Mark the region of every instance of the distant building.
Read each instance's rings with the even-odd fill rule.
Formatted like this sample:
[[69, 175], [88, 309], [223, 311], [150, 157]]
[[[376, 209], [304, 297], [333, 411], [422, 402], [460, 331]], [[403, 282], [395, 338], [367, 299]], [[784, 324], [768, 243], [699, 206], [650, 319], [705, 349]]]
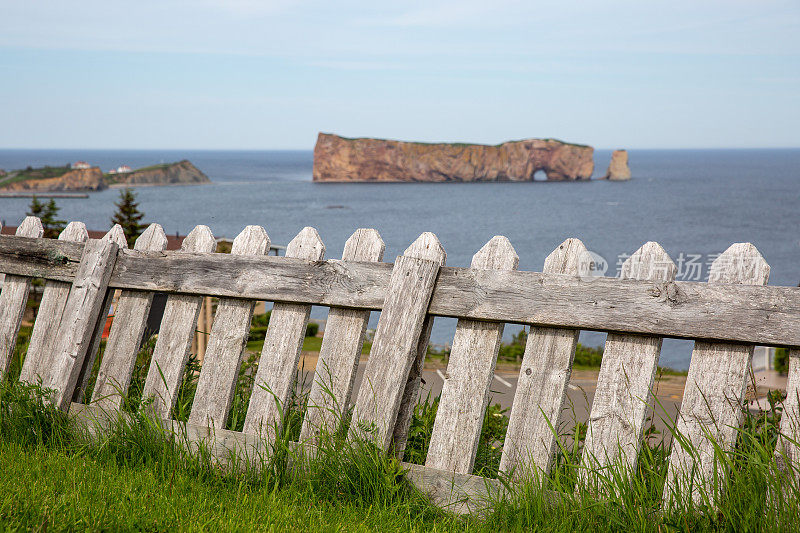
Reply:
[[78, 161], [74, 163], [71, 166], [72, 169], [87, 169], [92, 168], [90, 164], [84, 161]]
[[131, 173], [132, 171], [131, 167], [127, 165], [121, 165], [116, 169], [116, 173], [118, 174]]

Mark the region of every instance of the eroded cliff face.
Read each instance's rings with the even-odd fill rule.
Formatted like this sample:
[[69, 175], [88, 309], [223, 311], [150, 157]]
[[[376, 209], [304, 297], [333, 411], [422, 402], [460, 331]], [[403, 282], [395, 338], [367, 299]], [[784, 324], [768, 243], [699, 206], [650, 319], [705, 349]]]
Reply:
[[410, 181], [427, 182], [462, 181], [532, 181], [536, 171], [544, 171], [548, 180], [590, 180], [594, 168], [592, 147], [545, 139], [535, 139], [507, 142], [496, 146], [465, 144], [431, 144], [364, 138], [350, 139], [331, 134], [320, 133], [314, 151], [313, 180], [343, 182], [389, 182]]
[[628, 154], [626, 150], [615, 150], [612, 154], [611, 160], [606, 174], [603, 178], [614, 181], [623, 181], [631, 179], [631, 172], [628, 163]]
[[0, 190], [7, 191], [20, 191], [45, 192], [68, 191], [99, 191], [107, 188], [107, 184], [104, 180], [102, 171], [97, 167], [93, 167], [88, 169], [79, 169], [71, 170], [57, 177], [42, 179], [33, 179], [11, 183], [0, 187]]
[[180, 162], [143, 168], [127, 174], [114, 174], [115, 186], [158, 185], [195, 184], [209, 183], [212, 181], [208, 177], [188, 160], [182, 160]]

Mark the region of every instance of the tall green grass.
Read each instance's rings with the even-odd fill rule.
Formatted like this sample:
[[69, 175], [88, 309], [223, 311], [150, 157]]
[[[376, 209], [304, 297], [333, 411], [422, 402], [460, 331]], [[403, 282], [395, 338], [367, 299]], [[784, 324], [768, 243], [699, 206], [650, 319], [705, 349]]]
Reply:
[[[560, 445], [551, 472], [513, 484], [498, 471], [508, 414], [496, 404], [486, 411], [474, 473], [499, 479], [509, 490], [488, 502], [486, 511], [470, 517], [456, 517], [433, 506], [406, 478], [402, 462], [365, 439], [347, 439], [347, 412], [336, 431], [319, 435], [310, 448], [295, 445], [307, 403], [304, 386], [298, 387], [283, 410], [274, 441], [263, 443], [262, 452], [246, 459], [231, 454], [223, 464], [216, 460], [207, 444], [191, 443], [183, 430], [168, 428], [146, 416], [141, 395], [151, 345], [144, 345], [121, 416], [112, 416], [101, 431], [88, 431], [49, 404], [47, 390], [6, 379], [0, 385], [0, 522], [5, 527], [63, 529], [305, 529], [546, 530], [651, 531], [692, 530], [795, 530], [800, 516], [800, 472], [781, 470], [774, 457], [782, 408], [780, 396], [772, 393], [768, 410], [754, 414], [743, 408], [743, 421], [732, 453], [717, 452], [715, 459], [726, 476], [715, 479], [705, 499], [696, 505], [683, 493], [671, 507], [661, 503], [671, 445], [681, 445], [673, 423], [668, 425], [671, 439], [662, 438], [650, 423], [635, 470], [618, 464], [590, 471], [591, 484], [579, 483], [586, 426], [572, 414], [568, 422], [553, 425]], [[403, 460], [424, 465], [439, 400], [426, 395], [416, 406]], [[254, 360], [243, 364], [228, 427], [239, 430], [253, 386]], [[197, 385], [196, 361], [190, 359], [174, 413], [176, 419], [186, 421]]]

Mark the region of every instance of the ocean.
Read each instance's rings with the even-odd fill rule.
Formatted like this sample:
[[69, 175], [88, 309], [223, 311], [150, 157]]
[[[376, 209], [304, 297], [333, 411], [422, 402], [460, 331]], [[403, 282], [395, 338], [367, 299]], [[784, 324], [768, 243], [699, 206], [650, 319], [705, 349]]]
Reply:
[[[385, 260], [393, 261], [422, 231], [435, 232], [445, 248], [449, 266], [468, 266], [472, 255], [494, 235], [507, 235], [520, 257], [519, 269], [541, 271], [545, 257], [565, 239], [574, 236], [607, 261], [607, 275], [615, 276], [620, 263], [646, 241], [658, 241], [679, 266], [679, 279], [704, 281], [711, 260], [734, 242], [753, 242], [771, 266], [770, 285], [798, 285], [800, 273], [800, 149], [767, 150], [629, 150], [632, 181], [548, 182], [516, 183], [358, 184], [312, 183], [311, 178], [313, 158], [312, 151], [260, 151], [0, 150], [0, 168], [8, 170], [30, 166], [59, 165], [83, 159], [106, 170], [125, 163], [134, 168], [157, 163], [189, 159], [212, 179], [212, 185], [137, 188], [138, 199], [148, 222], [159, 222], [168, 233], [186, 234], [196, 224], [207, 224], [216, 236], [233, 238], [246, 224], [264, 225], [274, 244], [285, 244], [306, 225], [317, 228], [326, 246], [326, 257], [339, 258], [347, 238], [357, 227], [376, 227], [386, 244]], [[84, 221], [89, 229], [108, 229], [119, 189], [90, 194], [89, 199], [58, 199], [62, 219]], [[667, 339], [662, 350], [661, 365], [687, 369], [692, 342]], [[0, 219], [15, 226], [24, 216], [31, 199], [0, 198]], [[438, 344], [451, 343], [455, 320], [438, 318], [431, 341]], [[596, 175], [603, 175], [610, 158], [610, 150], [595, 150]], [[585, 331], [580, 341], [590, 345], [602, 344], [604, 335]], [[315, 309], [312, 316], [324, 319], [325, 309]], [[507, 338], [519, 328], [508, 326]]]

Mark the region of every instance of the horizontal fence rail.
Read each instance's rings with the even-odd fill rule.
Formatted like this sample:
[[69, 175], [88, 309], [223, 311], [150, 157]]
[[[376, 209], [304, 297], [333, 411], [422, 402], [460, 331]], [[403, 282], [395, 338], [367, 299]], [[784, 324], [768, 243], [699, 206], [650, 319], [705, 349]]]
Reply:
[[[620, 462], [635, 469], [663, 337], [694, 339], [695, 344], [677, 427], [699, 452], [693, 456], [673, 446], [663, 498], [668, 505], [687, 472], [701, 476], [695, 486], [726, 473], [715, 468], [715, 445], [726, 451], [734, 447], [754, 344], [790, 347], [789, 383], [776, 453], [781, 461], [798, 462], [800, 431], [800, 288], [766, 286], [770, 268], [752, 244], [734, 244], [715, 260], [707, 283], [674, 281], [675, 265], [658, 243], [646, 243], [624, 263], [621, 279], [592, 276], [587, 269], [587, 249], [579, 239], [567, 239], [546, 258], [542, 272], [518, 271], [518, 255], [506, 237], [494, 237], [476, 253], [469, 268], [446, 267], [446, 252], [433, 233], [424, 233], [393, 263], [381, 262], [385, 246], [376, 230], [360, 229], [347, 241], [342, 259], [324, 259], [325, 246], [314, 228], [305, 228], [287, 245], [285, 257], [267, 256], [270, 241], [264, 228], [250, 225], [233, 241], [232, 254], [214, 253], [216, 241], [207, 226], [197, 226], [186, 238], [180, 251], [165, 251], [166, 238], [161, 227], [153, 223], [130, 250], [118, 225], [102, 239], [88, 239], [84, 225], [72, 222], [58, 239], [43, 239], [41, 221], [29, 216], [12, 236], [0, 236], [0, 274], [5, 274], [0, 300], [0, 375], [8, 373], [32, 278], [47, 280], [19, 380], [41, 383], [55, 391], [54, 401], [62, 410], [96, 420], [122, 411], [155, 292], [168, 295], [143, 390], [149, 414], [198, 441], [208, 442], [221, 462], [228, 453], [264, 452], [280, 436], [285, 405], [290, 401], [311, 305], [331, 308], [297, 446], [311, 449], [322, 431], [335, 431], [354, 405], [348, 437], [369, 439], [402, 459], [434, 317], [455, 317], [458, 321], [425, 466], [403, 463], [411, 480], [441, 504], [459, 511], [474, 510], [480, 499], [503, 490], [503, 483], [471, 475], [505, 322], [530, 325], [499, 467], [501, 475], [513, 481], [550, 471], [559, 445], [553, 428], [564, 406], [579, 330], [609, 331], [581, 461], [591, 469]], [[255, 303], [262, 300], [275, 303], [257, 366], [252, 369], [253, 392], [246, 406], [243, 433], [225, 430], [243, 360]], [[197, 392], [186, 423], [171, 421], [192, 348], [203, 297], [219, 298], [203, 364], [199, 368]], [[83, 397], [114, 295], [115, 314], [91, 399]], [[370, 311], [381, 311], [360, 388], [353, 390]], [[593, 482], [590, 469], [580, 474], [580, 482]]]
[[[476, 270], [453, 267], [441, 267], [428, 310], [429, 315], [560, 328], [642, 334], [665, 337], [717, 340], [775, 346], [800, 347], [800, 287], [718, 285], [696, 282], [623, 279], [517, 271]], [[139, 290], [374, 310], [382, 309], [393, 266], [389, 263], [341, 261], [315, 261], [273, 256], [256, 257], [225, 254], [195, 254], [179, 252], [144, 252], [120, 249], [108, 286], [116, 289]], [[0, 264], [4, 273], [67, 282], [73, 282], [84, 244], [53, 240], [0, 236]]]

